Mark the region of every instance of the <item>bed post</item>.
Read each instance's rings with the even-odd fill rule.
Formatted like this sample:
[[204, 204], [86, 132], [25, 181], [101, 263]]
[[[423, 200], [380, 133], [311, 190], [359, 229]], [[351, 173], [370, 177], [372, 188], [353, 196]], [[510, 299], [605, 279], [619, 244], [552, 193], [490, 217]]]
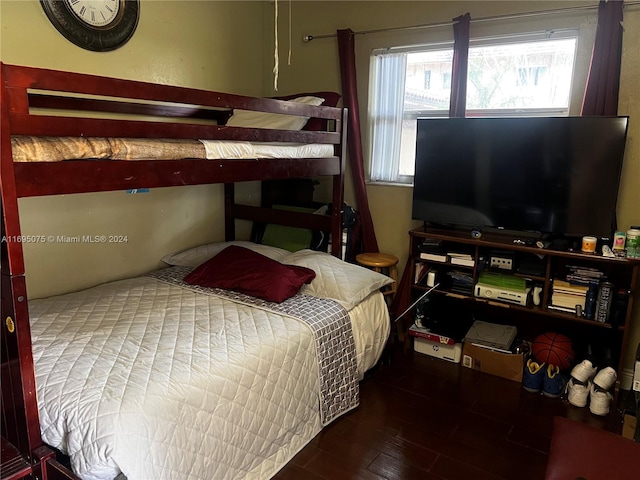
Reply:
[[333, 207], [332, 212], [331, 235], [332, 240], [331, 247], [331, 254], [342, 259], [342, 234], [343, 230], [342, 225], [344, 194], [344, 181], [346, 164], [347, 146], [347, 127], [348, 109], [343, 107], [342, 114], [342, 120], [338, 123], [337, 127], [341, 132], [340, 152], [337, 153], [340, 159], [340, 173], [333, 176], [333, 182], [332, 203]]
[[231, 241], [235, 240], [235, 216], [234, 212], [235, 196], [235, 185], [232, 183], [224, 183], [224, 194], [225, 216], [225, 241]]
[[0, 188], [2, 223], [0, 244], [1, 300], [0, 313], [1, 317], [2, 379], [1, 389], [2, 403], [2, 434], [28, 461], [34, 461], [33, 452], [43, 445], [40, 435], [35, 380], [27, 302], [23, 255], [17, 197], [12, 158], [8, 100], [5, 90], [5, 66], [1, 63], [0, 102], [2, 106], [0, 141]]
[[32, 352], [22, 242], [11, 143], [8, 97], [6, 90], [6, 66], [0, 62], [0, 103], [1, 109], [0, 132], [0, 316], [3, 322], [0, 326], [1, 374], [0, 392], [2, 412], [1, 416], [2, 448], [2, 477], [17, 479], [22, 478], [41, 478], [45, 480], [79, 479], [56, 461], [54, 452], [42, 442], [36, 392], [35, 373]]

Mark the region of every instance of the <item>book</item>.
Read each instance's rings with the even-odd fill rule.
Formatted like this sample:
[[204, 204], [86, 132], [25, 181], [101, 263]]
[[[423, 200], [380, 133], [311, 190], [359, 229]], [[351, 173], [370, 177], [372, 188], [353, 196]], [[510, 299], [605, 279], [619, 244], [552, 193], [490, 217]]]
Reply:
[[587, 297], [586, 294], [582, 294], [578, 295], [559, 292], [552, 292], [551, 299], [564, 302], [574, 302], [573, 305], [585, 302]]
[[552, 304], [547, 306], [548, 309], [555, 310], [567, 313], [573, 314], [577, 313], [576, 312], [575, 306], [574, 308], [558, 306]]
[[458, 265], [465, 266], [474, 267], [475, 265], [475, 261], [471, 258], [466, 258], [454, 256], [450, 256], [450, 263], [454, 265]]
[[415, 323], [409, 327], [409, 335], [416, 337], [422, 338], [438, 343], [450, 345], [454, 345], [456, 343], [454, 338], [436, 333], [429, 329], [418, 327]]
[[580, 306], [580, 308], [584, 310], [586, 306], [586, 298], [580, 299], [559, 299], [554, 296], [551, 301], [551, 305], [561, 307], [569, 308], [575, 310], [576, 306]]
[[582, 294], [586, 295], [589, 288], [588, 286], [579, 284], [573, 283], [559, 279], [553, 279], [553, 292], [560, 291], [570, 293]]
[[446, 253], [451, 257], [462, 258], [467, 259], [471, 259], [473, 258], [472, 255], [465, 253], [451, 252]]
[[420, 259], [444, 263], [448, 261], [448, 257], [446, 254], [432, 253], [427, 253], [423, 252], [421, 253], [420, 254]]
[[415, 266], [414, 279], [414, 284], [420, 284], [425, 278], [429, 270], [430, 270], [427, 264], [423, 262], [416, 262]]

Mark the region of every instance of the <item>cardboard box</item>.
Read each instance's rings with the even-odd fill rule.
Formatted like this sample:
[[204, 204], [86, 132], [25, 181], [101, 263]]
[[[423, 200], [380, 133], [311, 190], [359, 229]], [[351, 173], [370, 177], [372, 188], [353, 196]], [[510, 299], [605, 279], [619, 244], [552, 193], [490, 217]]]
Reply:
[[465, 342], [463, 346], [462, 361], [463, 366], [501, 377], [519, 382], [522, 382], [524, 363], [524, 354], [516, 354], [502, 353], [478, 346]]
[[640, 430], [638, 430], [637, 419], [634, 415], [625, 414], [624, 419], [622, 432], [622, 436], [629, 439], [636, 440], [640, 439]]
[[418, 337], [413, 337], [414, 341], [414, 351], [451, 362], [456, 363], [460, 363], [462, 351], [462, 343], [457, 343], [450, 345], [444, 343], [436, 342], [426, 339]]

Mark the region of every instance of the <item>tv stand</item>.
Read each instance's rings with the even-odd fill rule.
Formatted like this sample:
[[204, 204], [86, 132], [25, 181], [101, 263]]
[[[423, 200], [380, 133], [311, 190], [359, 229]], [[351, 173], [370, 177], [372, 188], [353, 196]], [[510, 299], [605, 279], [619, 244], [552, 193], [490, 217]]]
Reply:
[[[531, 341], [538, 335], [545, 332], [563, 333], [573, 340], [576, 351], [576, 361], [580, 361], [589, 347], [599, 352], [600, 347], [610, 350], [619, 375], [621, 375], [632, 322], [637, 316], [633, 316], [633, 302], [640, 272], [640, 260], [605, 257], [599, 254], [583, 254], [578, 251], [560, 250], [545, 247], [548, 243], [545, 238], [530, 245], [515, 245], [510, 234], [483, 232], [482, 238], [472, 238], [469, 232], [435, 228], [429, 224], [410, 231], [410, 261], [407, 266], [411, 281], [404, 281], [401, 286], [410, 290], [397, 295], [408, 294], [412, 302], [429, 289], [424, 271], [436, 271], [436, 282], [441, 284], [429, 297], [429, 302], [437, 303], [447, 322], [461, 322], [470, 317], [517, 327], [520, 338]], [[602, 273], [602, 281], [613, 283], [610, 312], [602, 322], [587, 318], [583, 310], [559, 309], [553, 298], [554, 280], [566, 280], [568, 275], [577, 268], [594, 269]], [[524, 305], [476, 295], [476, 286], [481, 273], [489, 270], [525, 280], [531, 292]], [[451, 272], [465, 275], [474, 282], [468, 292], [446, 280]], [[440, 241], [441, 255], [422, 256], [419, 247], [428, 239], [431, 245]], [[512, 269], [507, 271], [491, 265], [491, 255], [505, 258]], [[464, 265], [452, 260], [451, 252], [469, 254], [473, 260]], [[403, 334], [413, 321], [414, 310], [404, 317]], [[411, 336], [401, 335], [404, 342], [411, 342]], [[542, 248], [535, 244], [542, 243]]]

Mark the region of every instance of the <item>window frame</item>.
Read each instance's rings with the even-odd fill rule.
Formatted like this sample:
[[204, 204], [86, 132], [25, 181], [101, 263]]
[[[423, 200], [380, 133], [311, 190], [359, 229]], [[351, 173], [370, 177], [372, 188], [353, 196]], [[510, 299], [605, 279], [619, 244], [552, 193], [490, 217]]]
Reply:
[[[563, 28], [551, 29], [542, 31], [516, 32], [484, 36], [470, 39], [470, 49], [485, 46], [505, 44], [529, 43], [544, 40], [559, 40], [569, 38], [575, 38], [575, 47], [572, 68], [572, 76], [568, 94], [569, 100], [567, 108], [561, 108], [491, 109], [469, 109], [465, 112], [467, 117], [492, 116], [499, 117], [522, 116], [569, 116], [575, 108], [574, 103], [579, 99], [575, 91], [577, 83], [581, 81], [584, 76], [579, 65], [585, 60], [581, 54], [581, 47], [584, 43], [584, 33], [577, 25]], [[371, 79], [374, 74], [374, 56], [392, 53], [407, 53], [453, 49], [453, 41], [434, 41], [428, 43], [410, 44], [381, 48], [370, 49], [369, 63], [368, 106], [367, 112], [368, 126], [368, 139], [373, 138], [373, 107], [372, 103], [373, 93], [369, 89], [373, 85]], [[368, 152], [368, 183], [375, 184], [400, 185], [413, 186], [413, 175], [397, 175], [396, 180], [371, 180], [373, 153], [371, 147]], [[425, 110], [404, 111], [403, 121], [409, 120], [420, 117], [448, 117], [448, 110]], [[433, 84], [433, 71], [430, 79]], [[589, 70], [587, 64], [583, 71]]]

